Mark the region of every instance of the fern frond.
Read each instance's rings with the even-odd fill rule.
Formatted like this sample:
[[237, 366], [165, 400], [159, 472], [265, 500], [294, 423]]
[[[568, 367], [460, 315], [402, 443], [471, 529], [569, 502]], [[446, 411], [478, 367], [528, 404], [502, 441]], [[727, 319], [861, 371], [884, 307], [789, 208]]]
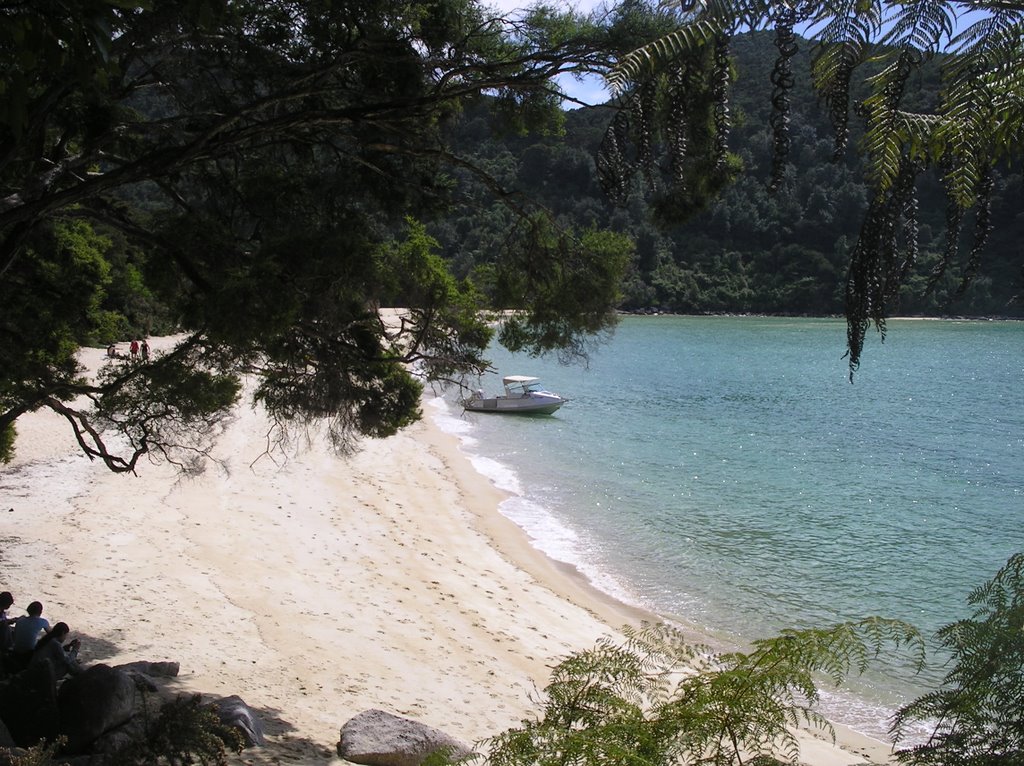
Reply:
[[1000, 48], [1009, 43], [1010, 48], [1016, 47], [1009, 42], [1015, 38], [1020, 39], [1021, 14], [1017, 12], [997, 11], [990, 14], [980, 16], [965, 27], [950, 40], [950, 52], [957, 54], [950, 58], [950, 63], [954, 64], [965, 56], [974, 55], [981, 51]]
[[855, 0], [846, 0], [816, 34], [820, 42], [812, 50], [811, 76], [814, 88], [827, 106], [834, 133], [834, 156], [839, 157], [845, 150], [849, 136], [848, 122], [851, 78], [857, 66], [863, 62], [871, 40], [877, 34], [880, 17], [877, 6], [867, 4], [865, 14], [861, 12]]
[[[846, 285], [847, 338], [850, 375], [852, 377], [858, 366], [867, 330], [872, 323], [884, 338], [886, 330], [885, 318], [891, 303], [898, 295], [900, 281], [893, 276], [902, 273], [900, 240], [909, 220], [911, 237], [916, 229], [913, 223], [916, 206], [914, 191], [916, 180], [923, 166], [904, 155], [893, 160], [897, 169], [889, 184], [872, 199], [851, 256]], [[916, 250], [916, 241], [909, 244], [910, 258]]]
[[616, 114], [605, 133], [598, 151], [596, 162], [599, 181], [605, 193], [615, 202], [621, 204], [627, 197], [634, 166], [627, 158], [627, 141], [629, 129], [629, 112], [622, 108]]
[[970, 285], [980, 268], [982, 257], [982, 252], [992, 228], [991, 221], [991, 199], [994, 182], [991, 161], [984, 166], [976, 191], [977, 209], [974, 228], [974, 240], [963, 270], [961, 282], [957, 290], [957, 295], [962, 295]]
[[933, 733], [925, 743], [896, 753], [902, 762], [916, 766], [945, 763], [984, 764], [995, 766], [1015, 766], [1024, 760], [1024, 552], [1011, 557], [993, 579], [971, 593], [968, 603], [977, 607], [972, 618], [944, 626], [937, 635], [952, 654], [952, 667], [939, 689], [921, 697], [899, 710], [894, 718], [891, 731], [897, 743], [903, 739], [912, 722], [933, 722]]
[[711, 94], [714, 101], [715, 138], [714, 147], [716, 169], [722, 169], [727, 161], [729, 135], [731, 127], [731, 121], [728, 94], [732, 76], [729, 56], [730, 36], [721, 33], [715, 41], [712, 76], [713, 85]]
[[877, 197], [884, 194], [891, 188], [900, 171], [904, 143], [908, 136], [899, 132], [898, 110], [907, 78], [917, 62], [915, 53], [903, 50], [894, 61], [868, 80], [873, 92], [863, 101], [863, 109], [867, 116], [867, 126], [863, 140], [864, 149], [867, 156], [867, 175]]
[[666, 68], [668, 64], [682, 54], [694, 51], [703, 46], [723, 32], [721, 25], [716, 21], [701, 19], [678, 29], [631, 52], [622, 58], [606, 77], [607, 84], [613, 94], [619, 95], [631, 84]]
[[952, 35], [955, 21], [952, 7], [944, 0], [911, 0], [910, 2], [894, 4], [895, 12], [889, 20], [889, 28], [880, 41], [881, 45], [905, 50], [912, 49], [928, 54], [934, 53], [940, 50], [944, 41], [948, 41]]
[[773, 133], [773, 150], [771, 178], [769, 188], [775, 190], [781, 184], [790, 147], [789, 125], [790, 115], [790, 103], [789, 94], [794, 84], [791, 68], [791, 59], [797, 52], [796, 37], [794, 31], [797, 15], [794, 9], [783, 3], [779, 3], [775, 8], [773, 15], [776, 33], [774, 42], [779, 53], [770, 77], [773, 87], [771, 98], [772, 112], [769, 118]]

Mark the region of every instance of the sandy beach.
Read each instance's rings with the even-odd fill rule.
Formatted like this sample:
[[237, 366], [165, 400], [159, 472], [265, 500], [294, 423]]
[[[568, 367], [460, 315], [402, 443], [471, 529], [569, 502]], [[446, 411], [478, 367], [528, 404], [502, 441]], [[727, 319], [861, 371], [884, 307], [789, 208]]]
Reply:
[[[44, 602], [44, 618], [66, 621], [82, 641], [84, 662], [177, 661], [182, 669], [174, 687], [215, 696], [238, 695], [262, 715], [269, 746], [244, 752], [238, 763], [343, 763], [334, 752], [341, 724], [371, 707], [423, 721], [471, 743], [510, 727], [534, 709], [529, 695], [546, 684], [549, 670], [562, 656], [649, 616], [609, 599], [532, 548], [524, 534], [498, 512], [503, 495], [474, 470], [452, 436], [439, 431], [426, 407], [424, 420], [391, 439], [365, 442], [354, 457], [338, 458], [316, 441], [290, 457], [264, 455], [268, 422], [244, 403], [214, 451], [223, 466], [212, 465], [199, 479], [183, 479], [169, 466], [142, 462], [136, 475], [115, 475], [78, 453], [70, 429], [55, 414], [36, 413], [18, 420], [17, 459], [0, 469], [0, 512], [3, 516], [0, 589], [14, 593], [16, 615], [33, 599]], [[814, 766], [842, 766], [887, 760], [888, 746], [840, 730], [840, 748], [807, 736], [800, 760]], [[87, 350], [82, 362], [92, 368], [102, 363], [102, 350]]]

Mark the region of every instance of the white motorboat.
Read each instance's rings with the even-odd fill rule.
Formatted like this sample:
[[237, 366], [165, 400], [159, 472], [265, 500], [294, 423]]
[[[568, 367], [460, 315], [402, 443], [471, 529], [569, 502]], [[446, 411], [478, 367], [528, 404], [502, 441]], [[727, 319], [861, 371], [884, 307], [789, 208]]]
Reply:
[[482, 390], [478, 390], [469, 398], [462, 401], [465, 410], [476, 412], [515, 414], [551, 414], [568, 401], [557, 394], [541, 389], [537, 377], [513, 375], [502, 378], [505, 394], [492, 397], [485, 397]]

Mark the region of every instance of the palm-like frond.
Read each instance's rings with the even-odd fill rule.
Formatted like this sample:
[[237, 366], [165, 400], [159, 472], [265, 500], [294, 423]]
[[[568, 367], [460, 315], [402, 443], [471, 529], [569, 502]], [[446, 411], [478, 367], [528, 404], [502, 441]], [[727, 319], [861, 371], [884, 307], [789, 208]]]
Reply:
[[622, 93], [629, 84], [660, 71], [681, 55], [692, 52], [708, 43], [724, 30], [718, 21], [703, 18], [684, 26], [627, 54], [607, 76], [607, 83], [612, 93], [618, 95]]
[[879, 40], [879, 45], [901, 50], [911, 48], [926, 54], [935, 53], [951, 38], [954, 26], [953, 10], [947, 0], [913, 0], [912, 2], [893, 4], [895, 12], [888, 20], [888, 29]]
[[835, 135], [834, 155], [838, 157], [845, 150], [849, 134], [848, 123], [851, 79], [855, 69], [865, 60], [873, 39], [877, 37], [881, 23], [881, 9], [876, 3], [863, 3], [856, 0], [841, 0], [835, 12], [819, 16], [812, 21], [812, 30], [818, 41], [812, 54], [812, 84], [827, 106]]

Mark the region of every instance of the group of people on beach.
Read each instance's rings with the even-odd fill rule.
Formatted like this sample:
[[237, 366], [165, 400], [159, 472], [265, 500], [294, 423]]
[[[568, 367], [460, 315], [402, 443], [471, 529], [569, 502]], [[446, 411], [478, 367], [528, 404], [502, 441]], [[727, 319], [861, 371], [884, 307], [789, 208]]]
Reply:
[[80, 673], [83, 669], [78, 660], [80, 640], [67, 641], [71, 629], [65, 622], [58, 622], [51, 627], [48, 621], [42, 617], [43, 605], [38, 601], [31, 602], [26, 608], [24, 616], [10, 616], [7, 611], [15, 604], [11, 592], [3, 591], [0, 595], [0, 667], [1, 675], [12, 675], [40, 662], [49, 662], [54, 670], [57, 681], [66, 676]]
[[106, 352], [108, 358], [129, 358], [133, 361], [137, 361], [148, 362], [150, 357], [150, 348], [146, 339], [141, 339], [135, 338], [130, 342], [129, 349], [129, 357], [125, 357], [118, 352], [116, 344], [112, 343], [108, 345]]

